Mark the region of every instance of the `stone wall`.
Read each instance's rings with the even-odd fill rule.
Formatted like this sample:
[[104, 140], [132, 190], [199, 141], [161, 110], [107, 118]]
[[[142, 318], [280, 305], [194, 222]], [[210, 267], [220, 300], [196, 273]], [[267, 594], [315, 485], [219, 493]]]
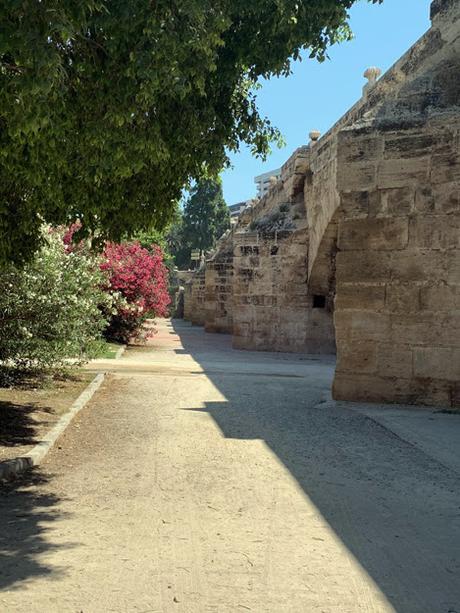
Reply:
[[192, 323], [192, 325], [198, 325], [203, 326], [205, 322], [205, 268], [203, 265], [198, 271], [194, 273], [191, 279], [185, 283], [184, 290], [184, 319]]
[[[342, 135], [339, 148], [339, 166], [344, 169], [340, 182], [342, 193], [343, 213], [339, 223], [337, 265], [336, 332], [339, 349], [334, 395], [342, 399], [367, 400], [452, 405], [460, 402], [460, 162], [459, 157], [460, 117], [435, 119], [421, 126], [401, 130], [353, 131]], [[372, 149], [372, 159], [365, 177], [357, 178], [352, 153], [357, 147]]]
[[460, 405], [460, 82], [460, 6], [458, 2], [433, 2], [433, 27], [398, 64], [390, 76], [405, 75], [402, 84], [375, 106], [372, 113], [338, 136], [337, 184], [340, 195], [336, 267], [336, 335], [338, 347], [338, 361], [333, 391], [336, 398], [456, 406]]
[[314, 296], [308, 289], [308, 242], [309, 238], [303, 190], [309, 155], [309, 147], [302, 147], [295, 152], [282, 168], [280, 180], [274, 184], [268, 194], [246, 213], [236, 228], [234, 234], [234, 272], [233, 283], [234, 317], [233, 341], [234, 347], [244, 349], [312, 353], [335, 353], [335, 345], [331, 301], [322, 296]]
[[305, 244], [307, 234], [303, 231], [282, 231], [278, 233], [265, 233], [251, 232], [235, 234], [234, 285], [235, 318], [233, 343], [235, 348], [262, 350], [293, 351], [303, 351], [305, 347], [305, 334], [307, 323], [306, 255]]
[[[232, 305], [231, 318], [225, 315], [225, 331], [233, 330], [235, 348], [331, 353], [337, 344], [338, 360], [333, 390], [336, 399], [433, 404], [443, 406], [460, 406], [460, 1], [438, 0], [432, 3], [432, 28], [379, 80], [366, 86], [362, 98], [319, 140], [297, 150], [283, 167], [280, 181], [274, 183], [266, 196], [242, 214], [232, 235], [233, 259], [229, 256], [225, 270], [208, 261], [206, 310], [207, 330], [218, 329], [216, 313], [223, 312], [221, 305]], [[198, 308], [197, 290], [191, 290], [191, 302]]]
[[233, 231], [228, 231], [220, 241], [214, 254], [206, 263], [205, 278], [205, 330], [208, 332], [232, 334], [233, 330]]

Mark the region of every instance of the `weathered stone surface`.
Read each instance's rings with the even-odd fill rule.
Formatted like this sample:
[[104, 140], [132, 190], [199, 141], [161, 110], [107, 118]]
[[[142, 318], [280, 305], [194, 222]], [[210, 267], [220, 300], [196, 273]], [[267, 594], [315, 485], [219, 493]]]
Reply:
[[460, 381], [460, 348], [456, 347], [439, 347], [435, 348], [417, 347], [414, 351], [414, 375], [418, 377], [433, 379], [440, 379], [454, 381]]
[[429, 159], [426, 155], [425, 157], [417, 157], [408, 159], [404, 158], [383, 160], [379, 165], [377, 183], [379, 188], [392, 188], [405, 187], [409, 185], [415, 185], [427, 180], [429, 175]]
[[[387, 252], [367, 252], [363, 250], [359, 252], [338, 252], [336, 258], [336, 265], [337, 283], [386, 283], [390, 281], [391, 275], [391, 268], [392, 254]], [[339, 300], [339, 291], [337, 297]]]
[[447, 221], [445, 215], [429, 216], [419, 217], [411, 219], [411, 237], [413, 244], [423, 249], [432, 249], [436, 250], [455, 249], [460, 247], [460, 210], [455, 214], [451, 214]]
[[205, 327], [213, 331], [233, 331], [234, 347], [248, 349], [333, 353], [337, 344], [337, 366], [333, 392], [337, 399], [413, 403], [458, 406], [460, 402], [460, 86], [460, 3], [456, 0], [434, 0], [432, 7], [433, 27], [319, 140], [297, 150], [282, 167], [281, 180], [274, 184], [266, 196], [243, 213], [233, 233], [230, 250], [219, 247], [216, 255], [185, 289], [186, 316], [197, 323], [197, 312], [206, 302]]
[[342, 283], [335, 302], [335, 308], [339, 310], [344, 309], [351, 310], [382, 311], [385, 307], [385, 300], [386, 290], [385, 286], [379, 285], [363, 285], [357, 286], [353, 284], [348, 284]]
[[338, 243], [337, 246], [340, 251], [358, 250], [379, 250], [390, 251], [404, 249], [408, 244], [408, 218], [374, 218], [372, 219], [360, 219], [343, 221], [339, 223]]
[[200, 268], [185, 285], [184, 292], [184, 318], [192, 323], [192, 325], [204, 325], [205, 321], [205, 268]]

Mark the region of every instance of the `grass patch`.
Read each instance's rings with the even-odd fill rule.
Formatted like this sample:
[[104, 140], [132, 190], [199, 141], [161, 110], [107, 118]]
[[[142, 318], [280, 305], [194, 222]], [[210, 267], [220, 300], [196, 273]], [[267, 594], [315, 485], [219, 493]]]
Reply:
[[106, 342], [104, 347], [103, 348], [99, 357], [103, 359], [115, 359], [118, 351], [123, 345], [121, 344], [110, 342]]

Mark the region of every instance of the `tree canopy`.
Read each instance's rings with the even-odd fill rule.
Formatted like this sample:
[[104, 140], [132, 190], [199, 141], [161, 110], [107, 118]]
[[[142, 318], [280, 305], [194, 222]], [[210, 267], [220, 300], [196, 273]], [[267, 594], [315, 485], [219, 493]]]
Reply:
[[290, 73], [290, 63], [306, 48], [311, 57], [323, 59], [328, 45], [350, 36], [347, 10], [358, 0], [139, 0], [49, 0], [42, 2], [3, 0], [0, 13], [0, 261], [26, 259], [38, 246], [42, 222], [61, 224], [79, 218], [85, 231], [98, 231], [99, 236], [117, 240], [136, 231], [166, 224], [185, 184], [216, 173], [227, 163], [227, 150], [236, 150], [242, 140], [255, 152], [263, 156], [279, 133], [257, 111], [255, 88], [258, 78]]

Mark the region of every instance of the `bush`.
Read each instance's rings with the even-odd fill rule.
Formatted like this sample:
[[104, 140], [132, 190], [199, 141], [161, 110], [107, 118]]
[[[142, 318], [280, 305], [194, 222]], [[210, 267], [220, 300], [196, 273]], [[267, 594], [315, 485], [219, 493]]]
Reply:
[[108, 276], [108, 281], [106, 287], [114, 302], [115, 313], [110, 319], [109, 325], [105, 333], [108, 339], [120, 342], [127, 342], [133, 338], [140, 338], [143, 333], [142, 325], [147, 317], [162, 317], [167, 315], [170, 299], [168, 291], [168, 272], [165, 265], [161, 248], [155, 245], [151, 246], [150, 250], [142, 247], [138, 241], [117, 244], [109, 243], [105, 246], [101, 268]]
[[0, 382], [5, 383], [19, 373], [34, 371], [58, 372], [68, 368], [70, 358], [83, 361], [97, 355], [101, 347], [101, 333], [107, 323], [99, 307], [103, 303], [105, 312], [110, 312], [110, 298], [100, 289], [104, 282], [104, 276], [94, 258], [82, 249], [68, 252], [61, 232], [48, 230], [44, 231], [43, 245], [31, 262], [20, 268], [8, 264], [0, 270]]

